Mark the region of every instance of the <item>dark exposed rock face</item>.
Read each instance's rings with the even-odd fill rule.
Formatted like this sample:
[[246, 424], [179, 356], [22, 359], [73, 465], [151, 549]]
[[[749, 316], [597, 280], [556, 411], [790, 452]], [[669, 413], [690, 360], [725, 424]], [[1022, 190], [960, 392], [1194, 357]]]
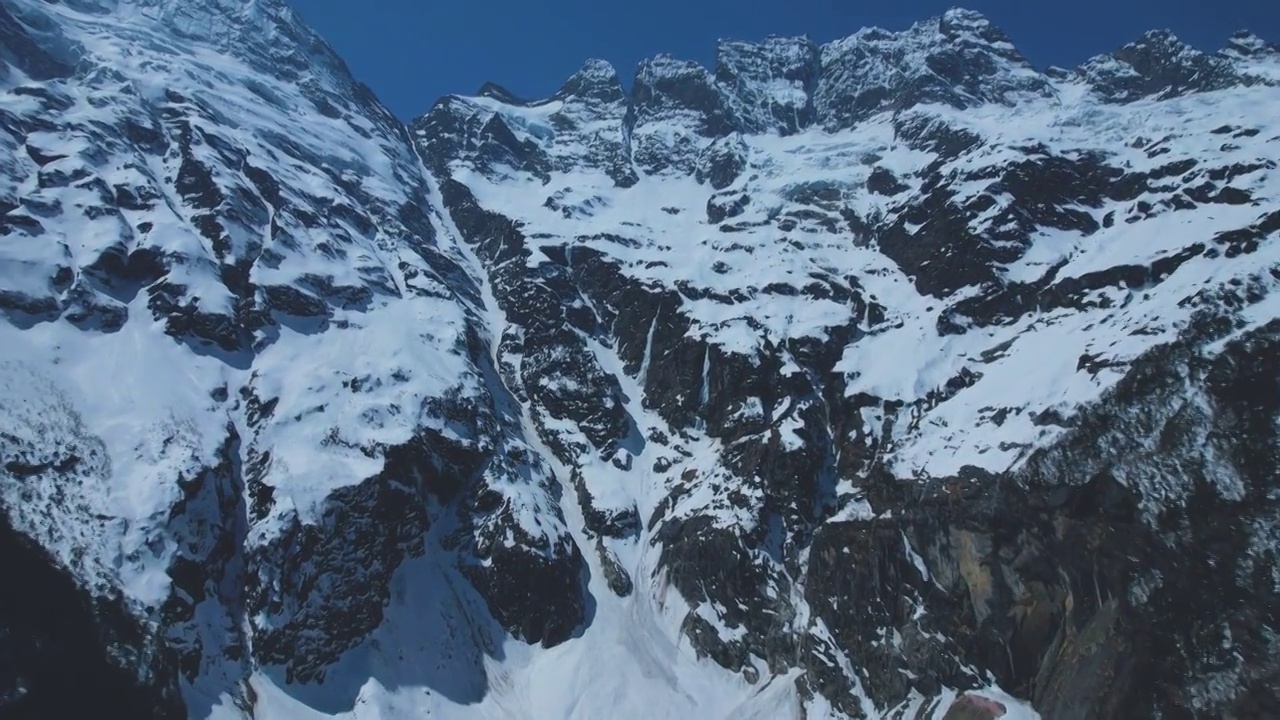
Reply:
[[[525, 331], [522, 338], [504, 335], [499, 351], [499, 363], [505, 353], [520, 355], [520, 385], [536, 403], [537, 412], [545, 412], [551, 419], [572, 421], [598, 451], [614, 446], [628, 433], [631, 422], [621, 401], [616, 379], [604, 373], [576, 330], [591, 332], [600, 320], [589, 313], [573, 313], [576, 292], [556, 267], [548, 268], [543, 277], [523, 273], [530, 251], [519, 228], [501, 215], [480, 208], [465, 185], [447, 180], [441, 188], [454, 220], [469, 241], [477, 243], [477, 253], [484, 263], [495, 268], [494, 292], [500, 310]], [[583, 450], [552, 439], [547, 440], [562, 460], [569, 463]]]
[[1002, 703], [975, 694], [965, 694], [955, 701], [943, 716], [943, 720], [994, 720], [1004, 715], [1007, 709]]
[[[1010, 708], [989, 696], [993, 684], [1054, 720], [1280, 716], [1280, 477], [1280, 356], [1278, 232], [1276, 47], [1245, 33], [1208, 55], [1158, 31], [1073, 71], [1038, 72], [988, 19], [957, 9], [898, 33], [872, 29], [822, 47], [802, 37], [720, 43], [714, 69], [663, 55], [641, 63], [629, 92], [608, 62], [589, 61], [549, 99], [523, 99], [489, 83], [474, 98], [448, 97], [404, 128], [281, 3], [152, 3], [118, 27], [114, 0], [79, 0], [73, 8], [16, 0], [0, 10], [0, 462], [0, 569], [31, 582], [0, 590], [0, 717], [83, 714], [74, 686], [139, 716], [205, 716], [214, 697], [254, 713], [256, 680], [266, 678], [306, 703], [353, 679], [473, 704], [510, 689], [501, 648], [511, 639], [548, 648], [577, 641], [603, 620], [641, 628], [631, 609], [662, 605], [662, 640], [756, 683], [793, 683], [800, 702], [850, 717], [997, 718]], [[443, 615], [418, 652], [456, 670], [462, 645], [481, 672], [474, 691], [416, 679], [393, 643], [424, 594]], [[94, 54], [114, 41], [142, 64]], [[236, 62], [206, 67], [203, 52]]]
[[358, 568], [374, 578], [389, 577], [402, 560], [423, 553], [422, 538], [427, 528], [425, 505], [409, 488], [392, 480], [399, 472], [374, 477], [360, 485], [336, 491], [327, 500], [319, 523], [303, 525], [295, 518], [272, 544], [253, 550], [246, 559], [251, 575], [246, 592], [246, 603], [256, 626], [254, 652], [265, 663], [286, 666], [290, 678], [308, 681], [323, 679], [323, 670], [378, 626], [391, 589], [384, 583], [362, 584], [354, 581], [331, 583]]
[[[1277, 515], [1274, 466], [1266, 459], [1274, 453], [1277, 416], [1280, 412], [1274, 374], [1280, 327], [1276, 322], [1230, 342], [1222, 354], [1209, 361], [1195, 348], [1228, 330], [1222, 320], [1206, 316], [1176, 343], [1138, 362], [1106, 401], [1082, 417], [1077, 429], [1061, 444], [1032, 458], [1021, 474], [1030, 488], [1069, 486], [1073, 491], [1045, 494], [1051, 503], [1065, 496], [1062, 512], [1099, 526], [1080, 539], [1101, 565], [1102, 609], [1113, 603], [1114, 620], [1098, 609], [1077, 637], [1062, 640], [1081, 648], [1056, 666], [1042, 667], [1035, 691], [1046, 694], [1045, 707], [1066, 717], [1106, 716], [1107, 705], [1119, 708], [1112, 715], [1218, 715], [1226, 717], [1264, 716], [1277, 710], [1275, 636], [1268, 629], [1277, 623], [1275, 578], [1258, 564], [1258, 530], [1271, 527]], [[1090, 672], [1115, 679], [1112, 691], [1085, 708], [1077, 689], [1091, 682]], [[1085, 632], [1115, 624], [1100, 647], [1089, 648]], [[1083, 565], [1076, 570], [1078, 595], [1086, 590]], [[1126, 668], [1134, 656], [1150, 661]], [[1108, 658], [1107, 643], [1115, 643], [1115, 658]]]
[[[282, 3], [75, 3], [67, 8], [22, 1], [0, 9], [0, 233], [0, 314], [5, 319], [0, 364], [0, 516], [6, 576], [31, 576], [0, 598], [0, 716], [76, 716], [82, 699], [132, 717], [207, 716], [207, 703], [226, 695], [248, 714], [254, 702], [249, 676], [265, 671], [296, 687], [317, 687], [385, 622], [399, 568], [432, 552], [473, 579], [476, 611], [462, 620], [486, 629], [493, 616], [527, 641], [556, 645], [583, 625], [586, 614], [581, 553], [564, 527], [552, 474], [525, 444], [523, 422], [494, 365], [479, 283], [446, 236], [409, 134]], [[579, 103], [579, 118], [603, 112], [622, 95], [617, 78], [596, 64], [564, 88], [566, 106]], [[565, 417], [578, 412], [603, 444], [626, 419], [551, 386], [544, 395]], [[493, 161], [541, 168], [507, 126], [493, 121], [482, 130]], [[519, 535], [527, 521], [510, 507], [516, 500], [538, 504], [541, 535]], [[617, 143], [601, 145], [601, 163], [631, 172]], [[61, 369], [91, 359], [103, 361], [82, 375]], [[33, 336], [72, 333], [46, 347]], [[61, 356], [59, 341], [86, 343]], [[150, 69], [142, 72], [120, 60], [127, 55]]]
[[[1205, 454], [1204, 440], [1275, 415], [1274, 409], [1245, 410], [1214, 383], [1248, 384], [1259, 397], [1273, 395], [1264, 372], [1240, 372], [1245, 356], [1269, 351], [1275, 328], [1262, 327], [1211, 351], [1214, 342], [1246, 324], [1237, 314], [1274, 292], [1274, 272], [1199, 291], [1168, 290], [1194, 267], [1258, 251], [1275, 233], [1264, 207], [1238, 229], [1198, 235], [1132, 261], [1079, 268], [1066, 250], [1049, 262], [1037, 258], [1051, 235], [1091, 248], [1121, 228], [1206, 208], [1260, 203], [1238, 180], [1274, 170], [1267, 160], [1180, 153], [1181, 136], [1132, 137], [1120, 146], [1012, 141], [931, 104], [982, 112], [1058, 99], [1066, 83], [1086, 84], [1096, 105], [1170, 99], [1255, 85], [1239, 60], [1268, 52], [1257, 38], [1242, 37], [1219, 56], [1200, 53], [1156, 32], [1074, 73], [1037, 73], [989, 21], [955, 10], [902, 34], [870, 30], [822, 49], [800, 39], [721, 44], [714, 73], [664, 56], [640, 67], [625, 127], [640, 177], [690, 177], [705, 189], [691, 209], [727, 239], [710, 273], [735, 279], [732, 253], [781, 235], [789, 251], [822, 258], [808, 237], [827, 237], [886, 257], [934, 313], [922, 337], [990, 337], [977, 358], [907, 399], [860, 389], [861, 347], [907, 323], [868, 276], [812, 273], [808, 281], [733, 285], [671, 270], [657, 223], [621, 221], [618, 236], [571, 236], [536, 212], [494, 205], [479, 223], [475, 197], [453, 188], [456, 167], [476, 168], [500, 189], [504, 179], [464, 146], [420, 133], [419, 145], [443, 183], [446, 207], [483, 258], [498, 297], [534, 281], [558, 300], [502, 308], [523, 339], [568, 328], [614, 355], [642, 395], [627, 399], [587, 355], [574, 377], [632, 412], [627, 427], [642, 426], [664, 494], [641, 517], [640, 539], [658, 551], [661, 575], [693, 608], [679, 628], [699, 654], [746, 676], [801, 668], [800, 694], [820, 696], [851, 718], [900, 706], [911, 697], [998, 684], [1053, 718], [1252, 717], [1273, 707], [1270, 598], [1256, 554], [1269, 545], [1274, 479], [1259, 470], [1246, 481], [1236, 467], [1264, 449], [1273, 428]], [[1204, 310], [1180, 334], [1125, 358], [1092, 349], [1070, 359], [1080, 377], [1111, 378], [1103, 397], [1071, 411], [988, 406], [977, 411], [994, 433], [1020, 415], [1047, 440], [993, 444], [977, 453], [1021, 451], [1019, 461], [938, 474], [895, 467], [895, 455], [944, 408], [966, 401], [1036, 324], [1108, 313], [1168, 291], [1181, 311]], [[867, 167], [853, 182], [787, 178], [781, 190], [758, 134], [853, 127], [874, 117], [891, 129], [893, 144], [839, 158]], [[591, 424], [575, 419], [579, 433], [542, 427], [545, 442], [573, 468], [572, 486], [610, 585], [620, 596], [635, 590], [630, 579], [616, 588], [610, 543], [631, 536], [629, 510], [599, 506], [590, 457], [615, 447], [590, 440]], [[811, 335], [778, 333], [749, 303], [761, 297], [840, 303], [846, 314]], [[575, 208], [568, 203], [582, 177], [548, 177], [547, 208], [567, 219], [589, 218], [630, 198], [601, 195]], [[743, 315], [746, 348], [711, 339], [699, 302]], [[1202, 575], [1239, 588], [1230, 606], [1207, 610], [1204, 590], [1168, 578]], [[960, 696], [946, 717], [999, 717], [1007, 708], [978, 694]], [[486, 114], [460, 100], [439, 104], [421, 126], [442, 125]], [[482, 255], [502, 234], [525, 272]], [[900, 146], [927, 157], [910, 172], [882, 157]], [[712, 468], [683, 447], [701, 436], [718, 443]], [[1164, 334], [1153, 319], [1124, 325], [1129, 338]], [[573, 142], [534, 140], [549, 157], [576, 152]], [[1246, 127], [1226, 124], [1212, 132], [1234, 140], [1258, 137]], [[520, 381], [533, 408], [557, 405]], [[689, 211], [674, 201], [660, 210], [677, 219]], [[871, 210], [857, 209], [862, 194], [878, 198]]]
[[[760, 43], [724, 41], [717, 48], [715, 80], [726, 91], [726, 99], [738, 121], [739, 130], [748, 133], [761, 133], [775, 130], [785, 135], [794, 133], [814, 124], [816, 111], [812, 99], [822, 74], [822, 48], [805, 38], [784, 38], [772, 37]], [[789, 85], [795, 91], [789, 96], [770, 93], [770, 85], [779, 82]]]
[[1151, 96], [1167, 98], [1194, 92], [1202, 92], [1223, 89], [1241, 81], [1238, 72], [1229, 60], [1200, 52], [1178, 39], [1169, 31], [1151, 31], [1135, 42], [1125, 46], [1111, 55], [1095, 58], [1082, 67], [1082, 74], [1101, 96], [1113, 102], [1123, 102]]
[[[1250, 538], [1275, 520], [1274, 473], [1258, 463], [1268, 456], [1278, 407], [1269, 360], [1279, 338], [1275, 324], [1236, 341], [1214, 361], [1201, 356], [1197, 347], [1216, 333], [1207, 322], [1178, 343], [1142, 358], [1102, 404], [1085, 414], [1064, 441], [1035, 455], [1023, 470], [1005, 478], [977, 475], [939, 481], [910, 509], [888, 520], [825, 526], [814, 541], [807, 581], [808, 598], [843, 648], [861, 648], [856, 660], [871, 673], [867, 687], [891, 703], [908, 690], [899, 670], [954, 686], [982, 682], [963, 668], [982, 667], [995, 674], [1002, 686], [1031, 699], [1044, 716], [1059, 718], [1264, 716], [1276, 708], [1274, 646], [1275, 586], [1267, 571], [1260, 575]], [[887, 652], [873, 641], [888, 627], [902, 638], [901, 648]], [[891, 486], [883, 501], [901, 509], [903, 488]], [[1191, 651], [1210, 636], [1215, 652]], [[863, 611], [849, 614], [841, 606], [856, 599]], [[1214, 449], [1207, 455], [1199, 444], [1207, 438]]]
[[532, 554], [495, 544], [479, 550], [479, 559], [488, 563], [483, 569], [473, 566], [464, 567], [464, 571], [487, 601], [489, 609], [504, 628], [523, 641], [552, 647], [568, 640], [581, 628], [587, 619], [584, 580], [581, 573], [584, 560], [575, 544], [561, 558], [549, 559], [541, 554]]
[[883, 111], [907, 109], [922, 104], [935, 102], [962, 108], [988, 102], [1013, 103], [1019, 95], [1050, 95], [1052, 89], [1041, 75], [1030, 71], [1030, 66], [1000, 29], [975, 12], [955, 9], [934, 20], [923, 22], [900, 34], [872, 28], [829, 46], [815, 100], [821, 122], [829, 128], [843, 128]]

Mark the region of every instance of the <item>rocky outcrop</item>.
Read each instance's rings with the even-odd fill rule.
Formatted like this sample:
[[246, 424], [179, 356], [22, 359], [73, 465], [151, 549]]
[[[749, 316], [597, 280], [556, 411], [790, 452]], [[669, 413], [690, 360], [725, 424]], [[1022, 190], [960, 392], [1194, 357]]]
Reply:
[[[568, 327], [621, 364], [618, 381], [581, 372], [574, 379], [632, 409], [662, 491], [639, 536], [658, 553], [657, 572], [691, 606], [679, 628], [698, 653], [749, 678], [800, 668], [799, 690], [854, 718], [908, 706], [912, 697], [941, 698], [947, 689], [978, 692], [993, 681], [1055, 718], [1247, 715], [1275, 699], [1186, 651], [1159, 669], [1129, 660], [1150, 651], [1177, 656], [1150, 618], [1195, 613], [1193, 591], [1157, 583], [1195, 555], [1238, 566], [1255, 562], [1243, 548], [1202, 550], [1194, 528], [1219, 522], [1173, 500], [1169, 484], [1211, 485], [1201, 446], [1173, 448], [1158, 416], [1184, 401], [1137, 386], [1157, 374], [1185, 392], [1191, 379], [1170, 369], [1178, 364], [1231, 367], [1266, 328], [1222, 351], [1214, 322], [1254, 328], [1244, 317], [1271, 292], [1271, 274], [1250, 272], [1238, 282], [1192, 295], [1178, 288], [1194, 272], [1257, 250], [1270, 234], [1267, 216], [1248, 213], [1240, 230], [1198, 234], [1127, 261], [1072, 262], [1124, 229], [1177, 213], [1258, 202], [1238, 179], [1269, 173], [1266, 160], [1185, 153], [1181, 134], [1069, 149], [1008, 138], [929, 103], [970, 111], [1054, 104], [1067, 83], [1090, 83], [1098, 105], [1247, 86], [1224, 57], [1188, 54], [1167, 34], [1153, 33], [1114, 56], [1134, 68], [1110, 85], [1088, 66], [1077, 74], [1037, 74], [998, 29], [974, 13], [955, 11], [903, 33], [870, 31], [821, 49], [800, 40], [721, 44], [715, 73], [662, 56], [641, 66], [630, 117], [635, 167], [641, 176], [693, 179], [706, 189], [696, 204], [674, 201], [660, 210], [672, 218], [705, 216], [690, 233], [727, 236], [700, 242], [718, 251], [708, 273], [670, 269], [664, 225], [610, 209], [630, 201], [624, 190], [570, 206], [582, 176], [552, 174], [544, 207], [571, 223], [609, 216], [618, 234], [566, 236], [565, 225], [517, 202], [487, 210], [510, 219], [475, 222], [477, 200], [453, 188], [456, 167], [476, 168], [487, 196], [506, 186], [462, 148], [423, 137], [419, 145], [446, 187], [445, 202], [461, 232], [484, 253], [501, 236], [528, 270], [515, 279], [501, 260], [485, 260], [495, 290], [538, 281], [558, 300], [503, 308], [508, 322], [545, 333]], [[1088, 316], [1091, 328], [1117, 321], [1129, 338], [1165, 337], [1125, 356], [1091, 347], [1063, 368], [1107, 388], [1101, 398], [1065, 407], [970, 406], [994, 430], [1024, 421], [1035, 439], [992, 443], [972, 455], [982, 462], [940, 474], [899, 465], [911, 438], [971, 417], [951, 414], [1003, 377], [999, 365], [1037, 328]], [[778, 178], [773, 165], [792, 161], [753, 136], [871, 125], [873, 116], [891, 130], [891, 140], [856, 156], [855, 180]], [[551, 431], [546, 441], [572, 468], [572, 485], [605, 574], [616, 579], [610, 543], [631, 533], [592, 491], [594, 452], [610, 452], [579, 420], [577, 433]], [[886, 352], [910, 353], [911, 343], [977, 336], [971, 361], [911, 378], [906, 394], [863, 380]], [[838, 304], [820, 329], [779, 331], [757, 300]], [[929, 319], [901, 348], [879, 340], [913, 324], [874, 277], [900, 273]], [[1175, 342], [1150, 314], [1119, 322], [1117, 311], [1168, 292], [1190, 323]], [[1233, 403], [1207, 401], [1207, 408], [1177, 432], [1200, 439], [1236, 422]], [[825, 264], [805, 280], [761, 269], [756, 252], [779, 264], [791, 252]], [[997, 717], [1006, 707], [980, 694], [959, 695], [948, 717]], [[875, 252], [890, 265], [835, 270], [845, 257], [812, 238], [830, 238], [848, 252]], [[1161, 465], [1155, 492], [1118, 476], [1105, 457], [1132, 467]], [[524, 381], [515, 382], [534, 411], [558, 405]], [[427, 118], [436, 124], [478, 109], [442, 103]], [[1243, 610], [1251, 637], [1265, 637], [1271, 618]], [[709, 465], [685, 446], [704, 438], [715, 445]], [[1206, 630], [1173, 643], [1187, 649], [1223, 633]], [[579, 436], [576, 454], [557, 449], [556, 434]], [[920, 153], [912, 171], [884, 154]], [[786, 251], [767, 254], [769, 235], [783, 235]], [[1240, 539], [1254, 532], [1246, 519], [1225, 534]], [[1241, 496], [1225, 495], [1215, 501], [1242, 513]], [[538, 143], [548, 154], [570, 151], [552, 138]], [[627, 400], [615, 388], [632, 383], [643, 393]], [[1212, 133], [1248, 139], [1230, 124]], [[522, 110], [495, 113], [518, 125]], [[942, 444], [931, 455], [969, 452]], [[1169, 684], [1202, 690], [1163, 694]], [[661, 141], [642, 138], [661, 122]], [[1174, 515], [1157, 521], [1143, 507]]]
[[[479, 281], [442, 227], [419, 157], [403, 128], [283, 4], [134, 3], [126, 0], [55, 7], [19, 1], [0, 14], [0, 90], [6, 99], [0, 141], [12, 151], [0, 165], [5, 250], [0, 253], [0, 311], [3, 315], [0, 505], [16, 563], [44, 579], [0, 608], [4, 665], [15, 673], [2, 698], [20, 717], [58, 715], [78, 701], [57, 694], [77, 677], [136, 716], [205, 715], [220, 696], [252, 708], [251, 676], [265, 671], [291, 687], [317, 687], [385, 622], [399, 568], [433, 552], [474, 580], [476, 627], [497, 619], [528, 642], [560, 643], [585, 622], [581, 559], [554, 501], [555, 479], [526, 445], [523, 423], [494, 366]], [[566, 89], [595, 111], [611, 100], [584, 80]], [[568, 396], [564, 412], [589, 412], [608, 435], [616, 418]], [[67, 610], [61, 630], [33, 611], [42, 601]], [[519, 152], [508, 127], [492, 124], [493, 143]], [[272, 35], [269, 43], [242, 30], [249, 25]]]
[[[782, 692], [804, 711], [853, 718], [995, 718], [1028, 704], [1050, 719], [1265, 717], [1278, 712], [1276, 435], [1280, 422], [1277, 232], [1275, 48], [1249, 34], [1208, 55], [1158, 31], [1074, 71], [1037, 71], [986, 17], [957, 9], [897, 33], [873, 28], [823, 46], [798, 37], [720, 43], [713, 69], [665, 55], [642, 62], [628, 91], [611, 64], [589, 60], [549, 99], [522, 99], [492, 83], [401, 127], [283, 4], [87, 0], [64, 6], [17, 0], [0, 11], [0, 316], [0, 560], [31, 579], [30, 593], [0, 590], [0, 716], [78, 713], [72, 679], [137, 715], [208, 715], [216, 701], [262, 715], [293, 702], [327, 714], [468, 708], [506, 712], [546, 698], [545, 659], [575, 678], [575, 713], [593, 692], [629, 693], [622, 662], [706, 712], [732, 703], [689, 696], [720, 683], [748, 703]], [[708, 674], [682, 685], [690, 654]]]
[[1233, 65], [1228, 59], [1203, 53], [1181, 41], [1168, 31], [1151, 31], [1112, 54], [1094, 58], [1084, 65], [1080, 72], [1101, 96], [1112, 102], [1123, 102], [1151, 96], [1167, 98], [1193, 92], [1204, 92], [1222, 89], [1242, 81]]
[[[1103, 403], [1082, 417], [1064, 441], [1033, 456], [1024, 470], [1004, 478], [975, 473], [931, 483], [909, 501], [916, 488], [891, 482], [872, 493], [872, 504], [895, 508], [891, 516], [823, 526], [812, 546], [805, 587], [818, 618], [867, 674], [863, 684], [878, 706], [894, 706], [914, 690], [982, 685], [972, 668], [985, 668], [1012, 692], [1030, 698], [1044, 716], [1058, 718], [1261, 716], [1274, 709], [1272, 647], [1274, 585], [1256, 561], [1269, 542], [1255, 528], [1273, 523], [1272, 472], [1257, 465], [1279, 407], [1241, 399], [1271, 397], [1273, 381], [1263, 366], [1240, 372], [1279, 340], [1274, 324], [1232, 342], [1221, 356], [1209, 361], [1199, 349], [1223, 330], [1206, 320], [1178, 343], [1140, 360]], [[820, 653], [809, 663], [818, 690], [838, 688], [843, 681]], [[1209, 636], [1218, 653], [1190, 652]], [[843, 709], [856, 717], [856, 704]]]

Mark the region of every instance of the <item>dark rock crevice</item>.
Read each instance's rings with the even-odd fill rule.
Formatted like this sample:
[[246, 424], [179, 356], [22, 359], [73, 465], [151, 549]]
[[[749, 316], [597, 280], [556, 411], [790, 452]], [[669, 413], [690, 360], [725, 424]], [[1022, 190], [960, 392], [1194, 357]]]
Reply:
[[[895, 508], [892, 519], [825, 525], [811, 547], [806, 589], [808, 601], [844, 649], [870, 674], [866, 686], [879, 706], [895, 705], [912, 687], [927, 694], [940, 686], [977, 687], [985, 681], [966, 668], [985, 668], [1009, 691], [1030, 698], [1042, 715], [1055, 720], [1142, 717], [1264, 717], [1278, 708], [1274, 689], [1277, 586], [1257, 562], [1256, 527], [1276, 521], [1274, 453], [1279, 392], [1270, 358], [1280, 357], [1280, 326], [1273, 325], [1231, 342], [1220, 357], [1205, 359], [1197, 349], [1207, 338], [1195, 329], [1186, 340], [1143, 357], [1104, 402], [1086, 412], [1065, 440], [1036, 454], [1015, 477], [976, 474], [928, 483], [923, 495], [886, 477], [872, 495], [874, 505]], [[840, 683], [821, 654], [805, 665], [818, 688], [836, 688]], [[885, 632], [900, 638], [893, 650], [885, 649]], [[937, 638], [917, 647], [911, 638]], [[902, 670], [918, 680], [906, 684]]]

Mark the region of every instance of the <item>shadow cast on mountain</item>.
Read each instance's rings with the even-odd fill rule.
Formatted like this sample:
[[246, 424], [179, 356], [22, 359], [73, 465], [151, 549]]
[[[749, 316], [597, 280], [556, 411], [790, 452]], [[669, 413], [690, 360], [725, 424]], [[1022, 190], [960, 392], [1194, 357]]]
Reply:
[[453, 704], [468, 705], [481, 702], [489, 692], [486, 657], [500, 662], [505, 656], [502, 645], [508, 635], [489, 614], [481, 597], [455, 567], [451, 555], [436, 546], [429, 546], [426, 556], [408, 560], [398, 568], [392, 582], [392, 598], [385, 610], [383, 623], [368, 638], [327, 669], [323, 680], [317, 683], [287, 683], [282, 667], [265, 668], [266, 674], [291, 697], [313, 709], [332, 714], [351, 711], [371, 681], [391, 693], [402, 688], [421, 688], [439, 694]]
[[93, 600], [49, 554], [9, 525], [8, 509], [0, 505], [0, 575], [10, 580], [0, 584], [0, 718], [93, 717], [107, 707], [122, 717], [178, 718], [183, 716], [177, 698], [166, 691], [172, 686], [162, 667], [153, 668], [153, 675], [141, 678], [119, 665], [117, 655], [135, 651], [143, 642], [143, 628], [114, 600]]

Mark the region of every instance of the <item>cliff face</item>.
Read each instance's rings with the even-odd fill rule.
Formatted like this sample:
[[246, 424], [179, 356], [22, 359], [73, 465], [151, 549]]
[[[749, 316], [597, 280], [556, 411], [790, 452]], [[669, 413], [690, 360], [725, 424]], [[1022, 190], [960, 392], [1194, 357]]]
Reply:
[[550, 99], [527, 102], [492, 84], [475, 97], [449, 97], [404, 128], [285, 7], [275, 2], [16, 1], [0, 9], [0, 234], [0, 504], [7, 575], [32, 578], [0, 592], [0, 712], [26, 718], [64, 710], [76, 678], [143, 715], [307, 717], [373, 707], [385, 717], [803, 716], [838, 717], [1253, 718], [1278, 712], [1280, 359], [1278, 144], [1280, 52], [1247, 33], [1207, 55], [1160, 31], [1074, 70], [1037, 71], [985, 17], [958, 9], [898, 33], [871, 29], [822, 47], [801, 38], [722, 43], [712, 70], [664, 55], [642, 63], [628, 92], [609, 64], [591, 60]]

